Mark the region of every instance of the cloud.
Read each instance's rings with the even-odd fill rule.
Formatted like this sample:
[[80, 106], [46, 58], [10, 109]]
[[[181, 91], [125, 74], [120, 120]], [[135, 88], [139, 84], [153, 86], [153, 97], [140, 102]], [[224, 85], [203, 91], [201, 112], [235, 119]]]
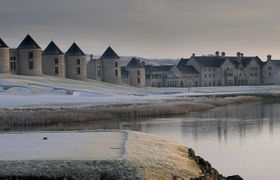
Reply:
[[278, 48], [279, 31], [280, 27], [277, 22], [280, 15], [277, 13], [280, 5], [280, 2], [275, 0], [256, 0], [252, 1], [246, 0], [237, 0], [233, 1], [227, 0], [120, 0], [82, 0], [78, 1], [72, 0], [50, 0], [46, 1], [42, 0], [0, 0], [0, 36], [12, 46], [16, 46], [28, 32], [34, 35], [43, 48], [48, 44], [51, 39], [56, 40], [65, 51], [73, 40], [77, 41], [84, 50], [88, 53], [100, 54], [110, 42], [118, 50], [120, 54], [128, 55], [132, 54], [148, 57], [179, 57], [188, 56], [195, 51], [207, 54], [216, 49], [226, 49], [230, 53], [235, 54], [235, 50], [240, 49], [251, 54], [264, 53], [260, 56], [265, 56], [265, 53], [274, 53], [279, 56], [277, 48]]

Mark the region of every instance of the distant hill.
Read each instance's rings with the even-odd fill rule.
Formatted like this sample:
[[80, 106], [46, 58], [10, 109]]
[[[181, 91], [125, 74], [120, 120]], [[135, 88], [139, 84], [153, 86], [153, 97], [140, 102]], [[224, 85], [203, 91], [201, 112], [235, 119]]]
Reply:
[[[136, 57], [137, 59], [141, 59], [140, 60], [145, 62], [145, 64], [150, 65], [158, 66], [159, 65], [174, 65], [178, 64], [178, 63], [180, 59], [148, 59], [140, 57], [134, 56], [121, 56], [121, 66], [124, 66], [128, 64], [128, 62], [133, 58], [131, 57]], [[90, 57], [88, 54], [87, 56], [87, 61], [91, 60], [90, 59]], [[100, 57], [96, 55], [95, 56], [94, 54], [94, 59], [96, 59]]]

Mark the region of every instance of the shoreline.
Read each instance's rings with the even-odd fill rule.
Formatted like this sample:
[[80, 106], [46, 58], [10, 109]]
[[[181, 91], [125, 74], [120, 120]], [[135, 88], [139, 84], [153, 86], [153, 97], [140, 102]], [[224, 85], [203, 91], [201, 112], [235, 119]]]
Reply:
[[234, 97], [193, 97], [194, 98], [187, 97], [183, 97], [180, 99], [174, 99], [154, 101], [149, 102], [141, 101], [137, 103], [129, 103], [93, 106], [76, 108], [66, 108], [68, 107], [60, 108], [30, 108], [0, 109], [0, 131], [11, 131], [20, 128], [47, 126], [58, 124], [94, 122], [95, 121], [119, 120], [143, 118], [162, 117], [168, 117], [172, 116], [185, 115], [190, 112], [201, 111], [207, 111], [219, 107], [234, 104], [238, 104], [256, 102], [262, 102], [264, 98], [253, 96], [238, 96]]
[[[8, 139], [4, 136], [13, 136], [13, 141], [9, 141], [10, 146], [6, 147], [7, 150], [1, 150], [6, 152], [10, 149], [15, 155], [11, 160], [5, 160], [6, 156], [2, 154], [0, 158], [0, 179], [98, 179], [161, 179], [165, 180], [174, 179], [178, 180], [183, 179], [201, 180], [204, 179], [230, 179], [229, 177], [225, 177], [212, 167], [210, 163], [199, 156], [190, 148], [162, 138], [153, 135], [131, 131], [104, 131], [70, 132], [56, 133], [52, 132], [46, 133], [40, 133], [6, 134], [2, 134], [0, 139], [1, 143], [6, 143]], [[76, 153], [74, 160], [71, 154], [77, 151], [77, 147], [80, 151], [87, 152], [86, 158], [83, 153]], [[42, 148], [39, 150], [28, 145], [22, 147], [23, 144], [31, 144]], [[110, 138], [111, 142], [106, 141], [100, 148], [100, 141]], [[20, 151], [25, 149], [28, 150], [28, 157]], [[59, 160], [57, 157], [61, 152], [61, 148], [63, 148], [63, 157], [59, 156]], [[48, 137], [48, 140], [42, 140], [42, 137]], [[115, 143], [112, 149], [112, 142]], [[52, 146], [52, 144], [57, 144], [57, 146]], [[108, 154], [103, 154], [104, 151]]]

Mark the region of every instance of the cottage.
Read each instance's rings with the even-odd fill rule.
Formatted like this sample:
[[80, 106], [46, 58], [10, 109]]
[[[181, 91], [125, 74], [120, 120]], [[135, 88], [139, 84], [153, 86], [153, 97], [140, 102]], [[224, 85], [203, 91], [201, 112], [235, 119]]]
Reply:
[[195, 87], [200, 86], [200, 75], [198, 70], [192, 65], [188, 65], [188, 63], [189, 59], [184, 59], [182, 58], [177, 65], [178, 70], [183, 74], [184, 79], [183, 83], [183, 87]]
[[263, 69], [263, 84], [266, 85], [280, 85], [280, 60], [272, 60], [272, 56], [270, 55], [268, 55], [267, 58], [267, 62], [264, 64]]
[[64, 54], [56, 44], [52, 41], [51, 41], [44, 51], [42, 55], [42, 66], [43, 74], [54, 76], [59, 76], [57, 77], [65, 78], [66, 77], [65, 68], [65, 58]]
[[226, 59], [222, 56], [220, 56], [218, 51], [212, 56], [196, 56], [194, 55], [188, 60], [187, 65], [192, 65], [200, 74], [200, 82], [201, 86], [220, 86], [221, 84], [221, 65], [225, 60]]
[[67, 78], [81, 80], [86, 80], [87, 78], [87, 70], [86, 59], [86, 55], [75, 42], [74, 42], [68, 50], [65, 55], [65, 59], [66, 75]]
[[17, 63], [18, 65], [17, 70], [17, 74], [24, 75], [31, 75], [35, 76], [42, 75], [42, 51], [39, 45], [34, 41], [32, 37], [28, 34], [20, 44], [17, 48], [17, 55], [14, 50], [13, 52], [13, 56], [11, 57], [18, 57]]
[[122, 77], [124, 77], [123, 81], [132, 86], [139, 87], [145, 87], [145, 71], [144, 64], [138, 59], [133, 57], [127, 65], [128, 66], [122, 67]]
[[120, 62], [120, 58], [110, 46], [109, 46], [99, 59], [101, 63], [102, 67], [102, 81], [112, 83], [117, 84], [121, 83], [121, 71]]

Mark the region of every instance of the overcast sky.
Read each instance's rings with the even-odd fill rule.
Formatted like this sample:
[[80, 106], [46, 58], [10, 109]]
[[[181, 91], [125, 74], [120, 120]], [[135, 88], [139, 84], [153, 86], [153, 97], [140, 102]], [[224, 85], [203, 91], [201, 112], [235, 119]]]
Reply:
[[235, 55], [238, 50], [247, 55], [258, 55], [265, 60], [266, 54], [272, 54], [274, 58], [280, 58], [280, 0], [274, 0], [0, 0], [0, 37], [11, 47], [17, 47], [28, 32], [38, 42], [43, 50], [52, 39], [65, 52], [74, 40], [86, 53], [101, 54], [110, 43], [113, 48], [120, 55], [131, 55], [149, 58], [173, 58], [188, 57], [194, 52], [198, 54], [208, 54], [213, 53], [217, 50], [224, 51], [229, 55]]

